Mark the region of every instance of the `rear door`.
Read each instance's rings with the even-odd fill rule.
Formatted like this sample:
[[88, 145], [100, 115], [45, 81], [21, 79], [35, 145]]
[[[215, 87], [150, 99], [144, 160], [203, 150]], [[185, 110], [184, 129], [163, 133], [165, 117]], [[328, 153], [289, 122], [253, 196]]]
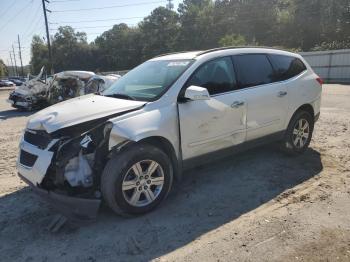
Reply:
[[187, 159], [208, 153], [220, 150], [245, 141], [246, 109], [245, 99], [240, 92], [236, 92], [237, 85], [232, 63], [231, 57], [222, 57], [205, 63], [197, 69], [195, 73], [191, 76], [184, 89], [192, 85], [204, 87], [208, 89], [210, 96], [210, 100], [190, 101], [178, 104], [181, 136], [181, 143], [183, 159]]
[[278, 80], [271, 63], [266, 54], [245, 54], [243, 55], [237, 55], [233, 56], [234, 65], [236, 70], [240, 88], [246, 92], [244, 92], [247, 102], [247, 140], [250, 140], [271, 134], [276, 133], [284, 128], [284, 124], [288, 108], [288, 95], [286, 85]]

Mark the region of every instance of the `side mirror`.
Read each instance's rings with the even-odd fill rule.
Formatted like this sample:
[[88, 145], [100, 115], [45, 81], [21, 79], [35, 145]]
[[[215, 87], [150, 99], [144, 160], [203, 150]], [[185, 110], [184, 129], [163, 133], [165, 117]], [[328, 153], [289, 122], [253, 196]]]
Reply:
[[187, 88], [185, 92], [184, 98], [195, 101], [198, 100], [208, 100], [210, 99], [210, 95], [207, 89], [202, 87], [192, 85]]

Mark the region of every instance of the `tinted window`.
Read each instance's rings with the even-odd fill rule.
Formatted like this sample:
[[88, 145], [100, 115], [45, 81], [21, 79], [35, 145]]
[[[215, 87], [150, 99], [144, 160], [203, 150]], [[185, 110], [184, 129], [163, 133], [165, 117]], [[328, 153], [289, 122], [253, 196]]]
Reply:
[[247, 55], [240, 55], [234, 56], [234, 63], [237, 74], [238, 79], [240, 88], [248, 87], [270, 83], [274, 81], [274, 73], [271, 65], [266, 55], [260, 54], [251, 54]]
[[278, 81], [285, 80], [293, 77], [299, 74], [305, 70], [306, 70], [306, 66], [304, 64], [300, 59], [293, 57], [282, 55], [269, 55], [270, 58], [276, 72], [276, 77]]
[[234, 90], [236, 86], [236, 81], [232, 62], [230, 57], [224, 57], [210, 61], [201, 66], [191, 77], [189, 81], [186, 86], [194, 85], [202, 87], [207, 88], [211, 95], [222, 93]]

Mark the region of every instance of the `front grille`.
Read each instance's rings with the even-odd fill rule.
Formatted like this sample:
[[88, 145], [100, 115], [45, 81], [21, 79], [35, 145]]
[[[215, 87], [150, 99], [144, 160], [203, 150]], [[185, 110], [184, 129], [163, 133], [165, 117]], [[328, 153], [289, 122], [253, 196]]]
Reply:
[[23, 150], [21, 150], [20, 155], [20, 162], [21, 164], [26, 166], [28, 167], [32, 167], [34, 165], [36, 160], [37, 160], [37, 156], [29, 153]]
[[14, 93], [10, 93], [9, 98], [9, 99], [14, 101], [15, 103], [17, 99], [17, 97]]
[[38, 147], [41, 149], [46, 149], [50, 142], [51, 142], [51, 138], [48, 133], [47, 133], [44, 131], [38, 131], [26, 130], [24, 134], [24, 140], [29, 143]]
[[21, 95], [19, 95], [16, 93], [12, 93], [9, 95], [9, 99], [14, 101], [15, 102], [27, 102], [25, 98]]

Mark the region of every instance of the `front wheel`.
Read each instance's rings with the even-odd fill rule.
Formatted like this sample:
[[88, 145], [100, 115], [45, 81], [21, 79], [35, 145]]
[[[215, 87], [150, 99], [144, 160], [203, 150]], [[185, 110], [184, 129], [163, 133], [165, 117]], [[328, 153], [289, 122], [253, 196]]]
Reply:
[[173, 169], [170, 161], [167, 155], [161, 150], [151, 145], [145, 144], [136, 144], [122, 152], [115, 155], [110, 159], [105, 168], [101, 180], [101, 189], [104, 199], [112, 210], [119, 215], [136, 214], [140, 214], [149, 212], [161, 203], [165, 199], [171, 188], [173, 177]]
[[302, 153], [307, 149], [311, 141], [314, 126], [314, 122], [311, 114], [305, 111], [297, 111], [290, 121], [290, 122], [286, 131], [283, 143], [283, 149], [288, 153], [294, 155]]

